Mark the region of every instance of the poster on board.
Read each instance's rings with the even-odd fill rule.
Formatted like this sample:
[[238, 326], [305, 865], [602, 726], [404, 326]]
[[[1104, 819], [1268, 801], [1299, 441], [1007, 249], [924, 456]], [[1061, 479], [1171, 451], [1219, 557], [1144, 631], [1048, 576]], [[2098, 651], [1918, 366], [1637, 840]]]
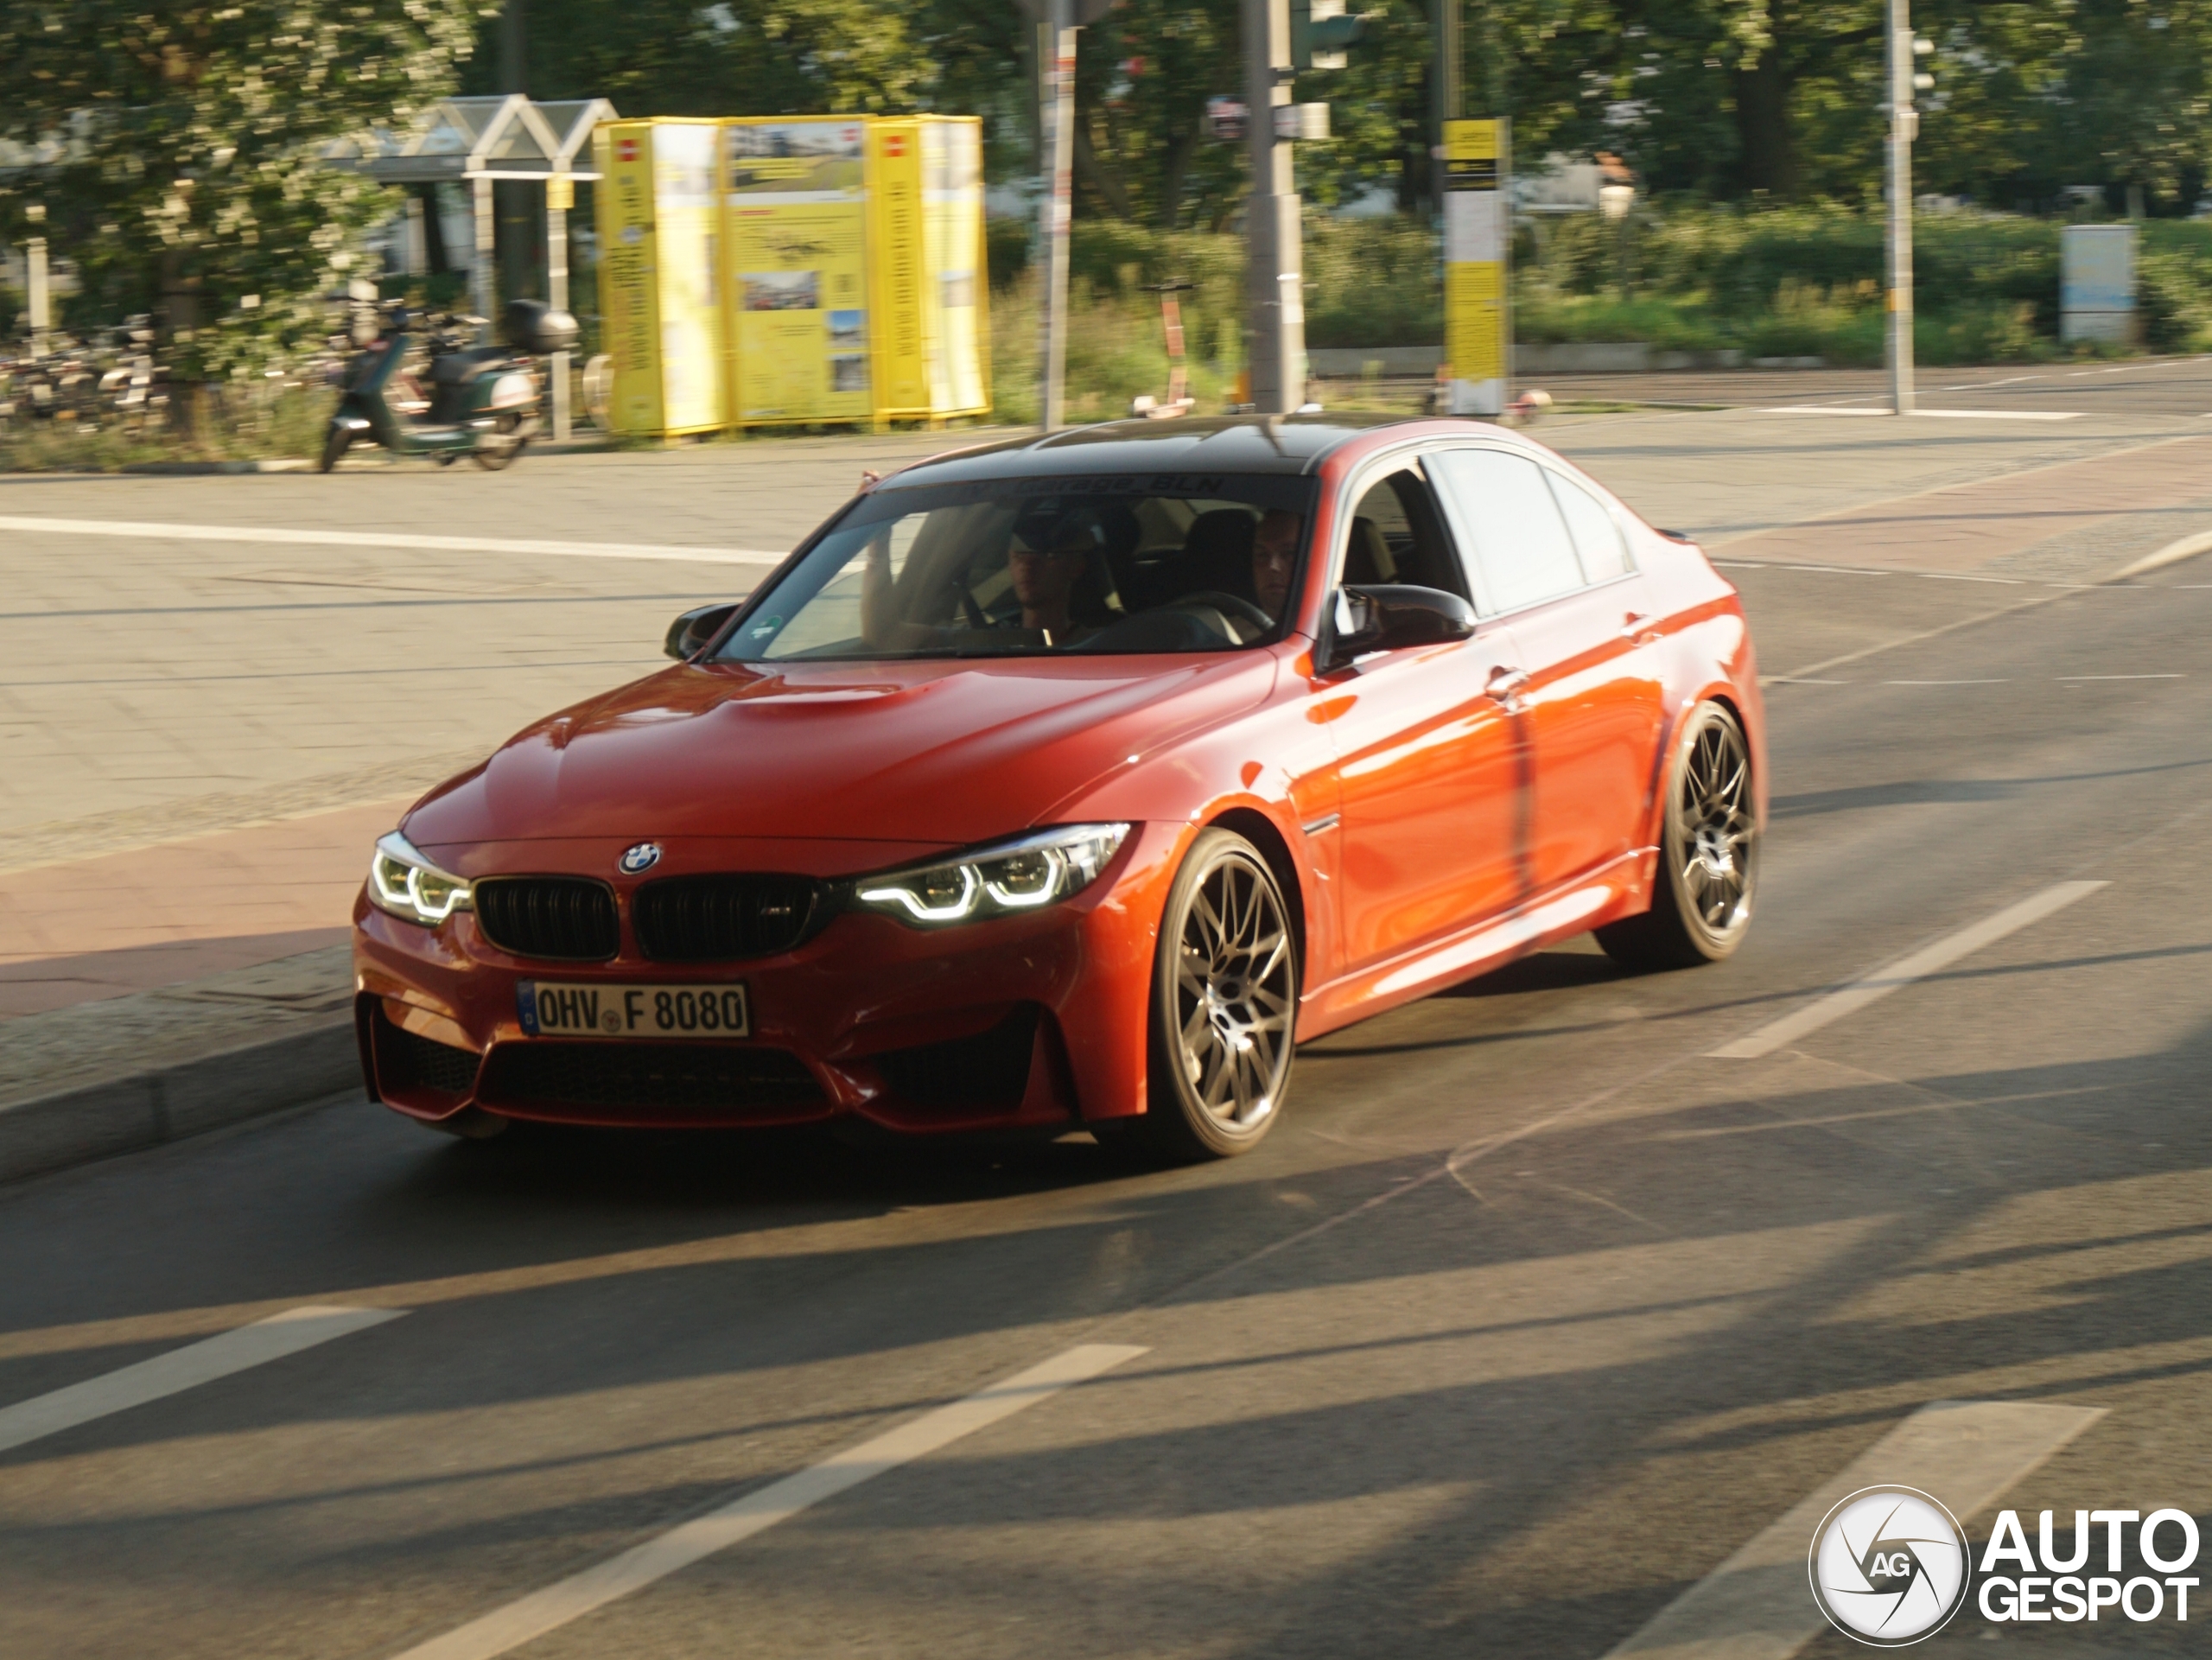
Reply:
[[923, 302], [933, 313], [927, 339], [931, 408], [938, 416], [980, 411], [989, 406], [984, 381], [982, 335], [983, 274], [979, 269], [982, 240], [983, 194], [981, 122], [972, 118], [926, 119], [923, 126], [923, 192], [926, 270], [931, 279]]
[[867, 200], [864, 191], [865, 124], [848, 118], [731, 120], [722, 124], [727, 278], [733, 347], [734, 418], [738, 423], [868, 420], [874, 410], [870, 367], [871, 320], [866, 277]]
[[717, 125], [708, 122], [658, 122], [652, 136], [655, 199], [663, 431], [679, 433], [712, 429], [724, 423], [721, 388], [722, 319], [717, 266], [718, 230], [715, 188]]

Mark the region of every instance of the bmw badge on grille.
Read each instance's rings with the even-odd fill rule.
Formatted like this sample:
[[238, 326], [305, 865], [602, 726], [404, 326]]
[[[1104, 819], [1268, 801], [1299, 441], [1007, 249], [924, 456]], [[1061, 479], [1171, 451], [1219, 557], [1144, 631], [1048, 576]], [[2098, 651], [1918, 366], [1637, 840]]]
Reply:
[[652, 867], [661, 858], [662, 849], [657, 843], [646, 843], [632, 846], [622, 854], [618, 862], [620, 872], [627, 875], [639, 875]]

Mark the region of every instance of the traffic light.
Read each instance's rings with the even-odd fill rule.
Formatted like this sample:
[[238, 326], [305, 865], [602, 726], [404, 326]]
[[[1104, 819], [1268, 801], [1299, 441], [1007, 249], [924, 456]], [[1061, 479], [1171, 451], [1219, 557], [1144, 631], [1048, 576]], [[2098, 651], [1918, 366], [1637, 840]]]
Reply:
[[1345, 0], [1290, 0], [1291, 34], [1293, 66], [1297, 72], [1344, 69], [1347, 65], [1346, 48], [1363, 38], [1366, 20], [1363, 15], [1346, 13]]

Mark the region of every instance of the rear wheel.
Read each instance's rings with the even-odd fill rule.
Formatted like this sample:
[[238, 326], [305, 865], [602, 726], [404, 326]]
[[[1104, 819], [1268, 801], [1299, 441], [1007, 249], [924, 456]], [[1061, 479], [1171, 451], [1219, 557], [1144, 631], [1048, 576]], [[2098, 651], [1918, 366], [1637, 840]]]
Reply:
[[1294, 1056], [1299, 969], [1287, 907], [1272, 870], [1252, 843], [1228, 830], [1202, 831], [1170, 889], [1157, 948], [1151, 1007], [1148, 1110], [1123, 1132], [1154, 1156], [1183, 1161], [1235, 1155], [1256, 1146], [1275, 1121], [1287, 1089]]
[[1756, 894], [1758, 846], [1748, 742], [1739, 722], [1724, 706], [1708, 702], [1694, 711], [1675, 750], [1667, 778], [1667, 811], [1662, 834], [1651, 910], [1596, 931], [1605, 952], [1625, 966], [1642, 970], [1686, 967], [1725, 958], [1736, 950], [1748, 929]]
[[521, 431], [522, 416], [511, 412], [497, 417], [492, 431], [481, 436], [470, 454], [477, 464], [486, 470], [496, 471], [505, 468], [520, 456], [526, 440]]

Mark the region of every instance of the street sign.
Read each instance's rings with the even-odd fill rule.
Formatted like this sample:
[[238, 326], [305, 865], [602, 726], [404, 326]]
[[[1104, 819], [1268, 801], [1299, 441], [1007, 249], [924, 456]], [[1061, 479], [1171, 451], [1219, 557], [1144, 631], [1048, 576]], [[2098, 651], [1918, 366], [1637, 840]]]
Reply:
[[1206, 108], [1208, 130], [1212, 139], [1224, 142], [1240, 142], [1246, 137], [1249, 126], [1247, 105], [1243, 99], [1228, 95], [1216, 95], [1208, 99]]

